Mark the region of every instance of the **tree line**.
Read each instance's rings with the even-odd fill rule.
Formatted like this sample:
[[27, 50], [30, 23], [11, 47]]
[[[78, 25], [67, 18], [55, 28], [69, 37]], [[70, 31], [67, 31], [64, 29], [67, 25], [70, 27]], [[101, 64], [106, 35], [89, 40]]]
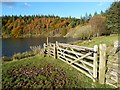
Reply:
[[99, 13], [98, 15], [96, 11], [93, 16], [90, 13], [89, 16], [86, 12], [86, 15], [83, 17], [78, 18], [68, 17], [61, 17], [53, 15], [35, 15], [29, 16], [31, 15], [26, 16], [18, 15], [20, 16], [15, 15], [10, 16], [4, 15], [6, 16], [2, 16], [2, 37], [15, 37], [13, 38], [24, 37], [41, 36], [53, 36], [58, 34], [59, 36], [63, 36], [67, 34], [68, 30], [77, 26], [79, 25], [83, 26], [82, 25], [90, 24], [93, 28], [93, 30], [97, 33], [95, 34], [101, 35], [113, 33], [118, 33], [118, 30], [120, 30], [120, 21], [119, 23], [120, 17], [120, 2], [113, 2], [110, 7], [110, 8], [105, 11], [106, 12], [101, 11], [100, 15]]
[[64, 36], [70, 28], [73, 28], [79, 25], [83, 25], [87, 23], [88, 23], [88, 22], [92, 17], [92, 15], [91, 14], [87, 15], [87, 12], [85, 16], [80, 18], [81, 19], [70, 17], [62, 17], [51, 15], [40, 15], [24, 16], [21, 15], [17, 16], [18, 15], [14, 16], [13, 15], [11, 16], [8, 15], [2, 16], [2, 36], [5, 37], [16, 37], [14, 38], [23, 37], [27, 37], [27, 36], [31, 37], [35, 35], [44, 35], [42, 36], [53, 34], [51, 35], [60, 34], [62, 36]]
[[75, 27], [75, 26], [80, 24], [80, 19], [72, 18], [64, 18], [66, 17], [61, 18], [58, 16], [53, 16], [47, 15], [49, 16], [43, 15], [37, 15], [27, 16], [23, 16], [19, 15], [21, 16], [3, 16], [2, 19], [2, 36], [16, 37], [15, 38], [22, 36], [20, 37], [26, 36], [41, 35], [52, 33], [54, 34], [59, 33], [65, 34], [67, 29]]

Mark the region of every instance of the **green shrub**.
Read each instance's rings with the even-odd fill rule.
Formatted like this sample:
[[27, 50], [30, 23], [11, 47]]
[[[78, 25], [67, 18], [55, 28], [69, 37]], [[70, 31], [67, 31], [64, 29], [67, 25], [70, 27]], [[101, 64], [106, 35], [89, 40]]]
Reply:
[[35, 56], [37, 54], [32, 51], [28, 51], [30, 52], [26, 52], [14, 54], [12, 58], [15, 59], [19, 60], [25, 58], [32, 57], [30, 56]]
[[83, 26], [79, 28], [76, 29], [78, 30], [76, 30], [74, 35], [72, 36], [75, 38], [86, 39], [90, 39], [93, 35], [93, 31], [90, 25], [85, 25], [87, 26]]
[[4, 61], [12, 61], [12, 58], [5, 56], [3, 56], [2, 59]]
[[101, 15], [97, 15], [93, 17], [89, 20], [89, 23], [93, 29], [94, 34], [97, 36], [101, 36], [107, 34], [108, 34], [108, 32], [106, 26], [106, 17], [105, 17]]

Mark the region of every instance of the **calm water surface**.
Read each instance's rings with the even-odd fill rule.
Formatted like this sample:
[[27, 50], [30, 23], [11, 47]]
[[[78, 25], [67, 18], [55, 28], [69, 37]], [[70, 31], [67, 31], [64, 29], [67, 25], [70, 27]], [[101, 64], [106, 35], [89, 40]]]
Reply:
[[[46, 38], [44, 37], [41, 37], [37, 38], [31, 38], [17, 39], [10, 38], [8, 39], [0, 39], [0, 43], [2, 46], [2, 50], [0, 50], [0, 55], [4, 56], [8, 56], [9, 57], [13, 55], [15, 53], [21, 52], [30, 51], [30, 46], [34, 46], [41, 45], [39, 46], [43, 47], [43, 43], [47, 42], [46, 41]], [[70, 38], [56, 37], [49, 37], [49, 42], [55, 43], [55, 41], [61, 42], [62, 43], [66, 43], [71, 42], [77, 40], [75, 39]]]
[[0, 39], [0, 58], [2, 55], [2, 39]]

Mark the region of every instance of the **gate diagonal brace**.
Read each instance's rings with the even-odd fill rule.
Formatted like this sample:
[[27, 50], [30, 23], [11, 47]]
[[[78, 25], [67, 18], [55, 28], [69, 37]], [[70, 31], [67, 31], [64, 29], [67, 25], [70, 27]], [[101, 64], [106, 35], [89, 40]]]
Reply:
[[[74, 52], [75, 52], [73, 48], [69, 48]], [[77, 55], [76, 54], [77, 58], [81, 58]]]
[[84, 55], [78, 59], [71, 62], [70, 64], [72, 64], [88, 56], [92, 54], [91, 52], [89, 53], [88, 53]]

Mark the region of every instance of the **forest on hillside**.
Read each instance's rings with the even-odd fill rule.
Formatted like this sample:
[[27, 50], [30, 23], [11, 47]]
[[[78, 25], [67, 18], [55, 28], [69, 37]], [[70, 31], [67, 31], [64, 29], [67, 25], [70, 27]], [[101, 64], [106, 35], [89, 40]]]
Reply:
[[[93, 16], [90, 13], [88, 16], [87, 12], [85, 16], [78, 19], [79, 18], [67, 17], [61, 17], [53, 15], [40, 15], [24, 16], [18, 15], [20, 16], [15, 15], [17, 16], [2, 16], [2, 37], [5, 38], [11, 38], [9, 37], [18, 38], [30, 37], [39, 36], [64, 36], [68, 33], [71, 28], [75, 28], [77, 26], [84, 26], [90, 24], [92, 28], [92, 32], [98, 35], [107, 35], [113, 33], [118, 33], [118, 31], [120, 28], [120, 2], [113, 2], [110, 7], [110, 8], [105, 11], [106, 12], [101, 11], [100, 15], [99, 13], [98, 15], [96, 11]], [[93, 36], [95, 35], [90, 35]]]
[[29, 36], [30, 37], [35, 35], [52, 36], [59, 34], [57, 35], [62, 36], [64, 36], [70, 28], [74, 28], [76, 26], [80, 24], [84, 24], [86, 22], [91, 18], [91, 14], [90, 14], [88, 19], [88, 15], [87, 17], [82, 17], [82, 19], [78, 19], [69, 17], [62, 17], [51, 15], [43, 15], [39, 16], [41, 15], [24, 16], [3, 16], [2, 19], [2, 36], [13, 37], [18, 38], [16, 37], [23, 36], [21, 37], [25, 36]]
[[73, 26], [79, 24], [79, 19], [71, 18], [61, 18], [58, 16], [41, 16], [37, 15], [29, 16], [23, 16], [19, 15], [21, 16], [3, 16], [2, 25], [3, 25], [2, 30], [3, 31], [2, 36], [7, 36], [11, 37], [11, 36], [16, 38], [20, 36], [28, 36], [30, 37], [36, 35], [49, 35], [51, 33], [53, 35], [58, 34], [56, 33], [61, 33], [62, 35], [66, 34], [67, 29], [71, 28], [69, 27], [75, 27]]

